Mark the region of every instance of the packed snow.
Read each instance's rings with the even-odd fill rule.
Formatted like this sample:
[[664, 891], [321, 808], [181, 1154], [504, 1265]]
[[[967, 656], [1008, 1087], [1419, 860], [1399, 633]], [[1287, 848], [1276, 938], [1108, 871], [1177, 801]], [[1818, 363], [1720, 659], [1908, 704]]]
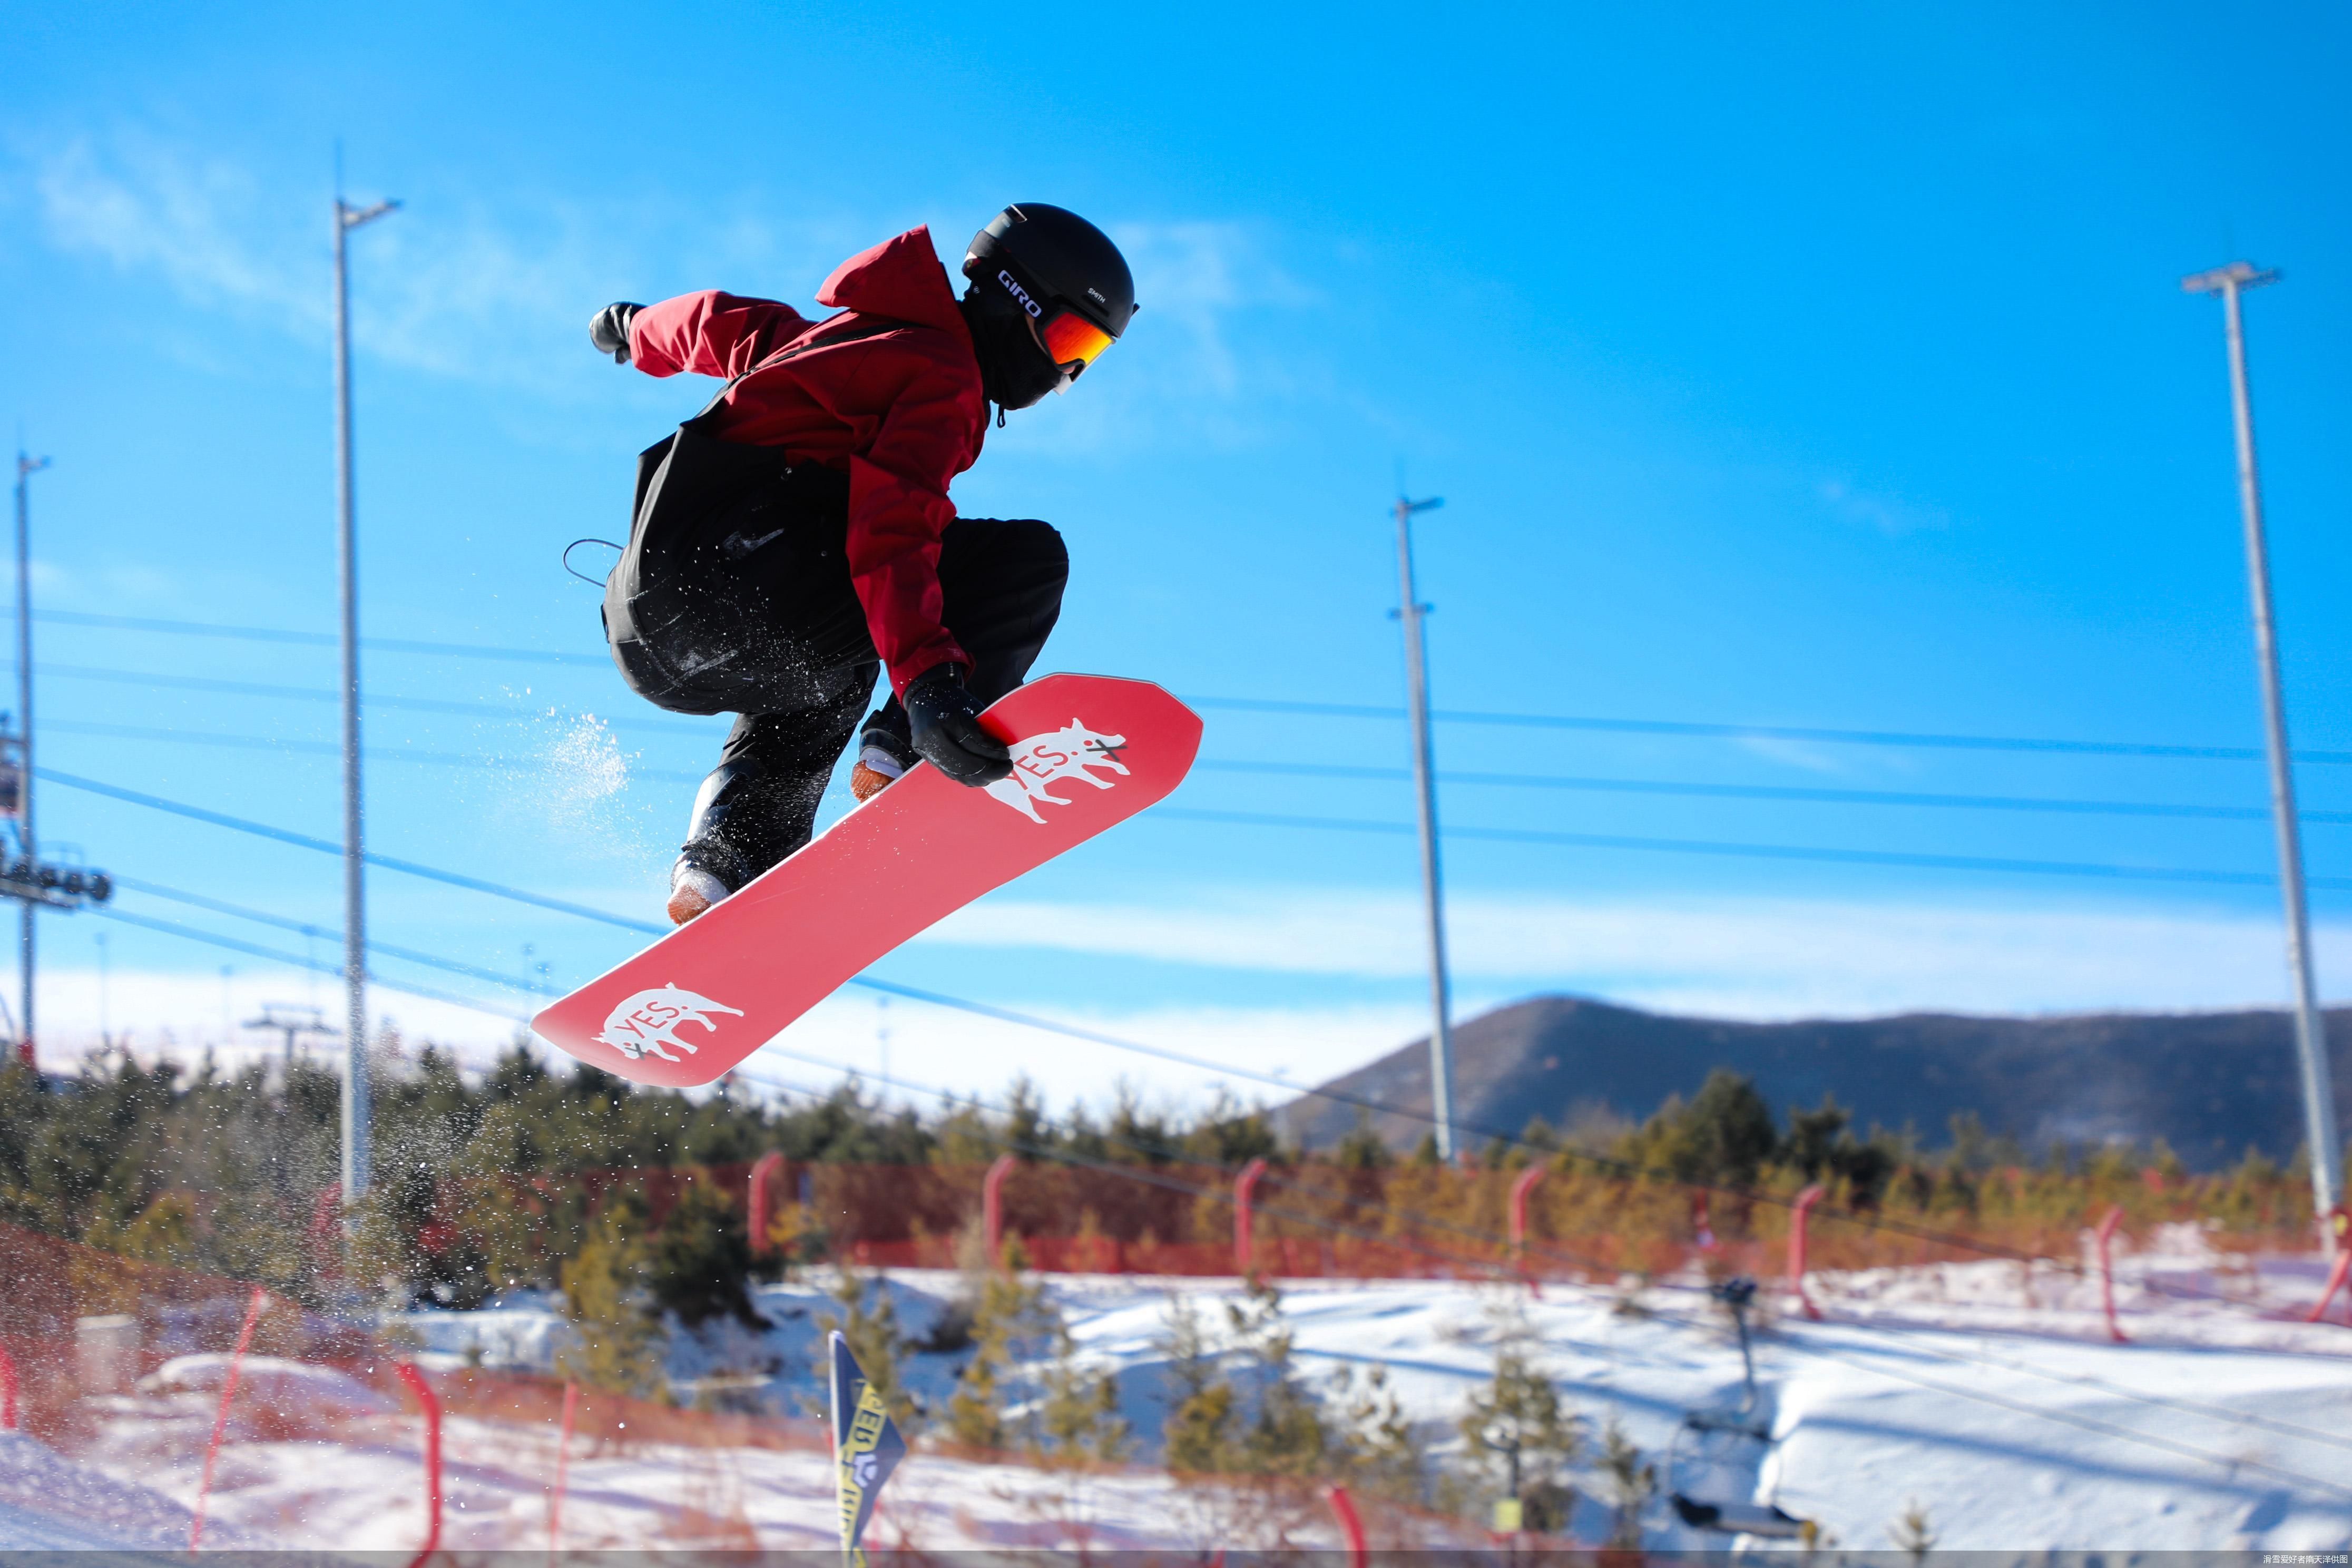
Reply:
[[[181, 1502], [98, 1466], [72, 1460], [21, 1431], [0, 1431], [0, 1551], [117, 1549], [184, 1551], [190, 1540], [192, 1515]], [[212, 1545], [254, 1548], [268, 1541], [233, 1526], [210, 1531]]]
[[[2128, 1343], [2109, 1341], [2094, 1275], [2051, 1265], [1980, 1262], [1813, 1277], [1814, 1323], [1774, 1284], [1759, 1297], [1754, 1418], [1767, 1439], [1703, 1440], [1685, 1426], [1689, 1413], [1739, 1408], [1743, 1366], [1728, 1319], [1693, 1279], [1607, 1288], [1435, 1281], [1295, 1282], [1284, 1289], [1299, 1375], [1309, 1387], [1382, 1366], [1433, 1461], [1462, 1463], [1461, 1413], [1493, 1372], [1496, 1340], [1520, 1317], [1586, 1436], [1571, 1533], [1591, 1542], [1610, 1532], [1610, 1489], [1594, 1466], [1602, 1425], [1613, 1415], [1671, 1489], [1707, 1501], [1770, 1503], [1819, 1525], [1825, 1543], [1858, 1551], [1895, 1547], [1900, 1516], [1922, 1517], [1940, 1548], [2342, 1551], [2352, 1542], [2352, 1329], [2301, 1322], [2322, 1277], [2313, 1259], [2231, 1260], [2184, 1233], [2117, 1265], [2117, 1301]], [[1318, 1511], [1238, 1525], [1213, 1489], [1185, 1488], [1150, 1466], [1164, 1413], [1165, 1329], [1171, 1290], [1193, 1297], [1212, 1326], [1242, 1291], [1237, 1280], [1055, 1276], [1045, 1280], [1086, 1362], [1116, 1376], [1121, 1410], [1139, 1439], [1135, 1464], [1109, 1473], [1055, 1472], [916, 1450], [886, 1493], [874, 1542], [952, 1551], [1015, 1545], [1184, 1550], [1260, 1544], [1267, 1529], [1299, 1545], [1338, 1545], [1337, 1528]], [[563, 1545], [821, 1548], [832, 1542], [832, 1477], [820, 1450], [574, 1440], [562, 1518]], [[340, 1434], [294, 1440], [234, 1419], [210, 1508], [234, 1539], [314, 1548], [413, 1550], [425, 1531], [415, 1418], [363, 1413], [365, 1385], [340, 1388], [330, 1373], [315, 1387], [351, 1415]], [[98, 1490], [71, 1493], [0, 1479], [0, 1546], [63, 1540], [56, 1497], [89, 1497], [92, 1536], [182, 1521], [194, 1500], [217, 1378], [214, 1358], [184, 1357], [131, 1395], [102, 1400], [78, 1471], [147, 1487], [145, 1513]], [[765, 1331], [733, 1324], [673, 1336], [667, 1369], [677, 1399], [804, 1416], [814, 1402], [825, 1277], [757, 1289]], [[464, 1551], [548, 1545], [554, 1428], [467, 1418], [450, 1420], [444, 1545]], [[410, 1312], [396, 1322], [428, 1366], [550, 1371], [572, 1333], [549, 1300], [520, 1296], [478, 1312]], [[907, 1270], [885, 1278], [904, 1333], [919, 1341], [967, 1283], [954, 1273]], [[911, 1353], [904, 1371], [919, 1403], [940, 1410], [968, 1353]], [[1662, 1494], [1642, 1516], [1653, 1549], [1721, 1547], [1731, 1541], [1682, 1525]], [[287, 1401], [320, 1369], [255, 1362], [246, 1374]], [[1426, 1545], [1483, 1542], [1478, 1529], [1431, 1522]]]

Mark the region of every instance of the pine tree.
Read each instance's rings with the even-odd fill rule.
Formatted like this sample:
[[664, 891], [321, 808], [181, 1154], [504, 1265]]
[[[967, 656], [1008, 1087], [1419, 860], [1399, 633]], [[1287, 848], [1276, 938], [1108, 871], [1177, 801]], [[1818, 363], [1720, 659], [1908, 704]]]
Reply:
[[1196, 1308], [1187, 1296], [1171, 1292], [1160, 1346], [1166, 1358], [1172, 1395], [1163, 1431], [1164, 1463], [1171, 1469], [1180, 1473], [1211, 1474], [1235, 1468], [1238, 1456], [1232, 1430], [1235, 1420], [1234, 1392], [1207, 1342]]
[[1922, 1563], [1939, 1538], [1933, 1527], [1927, 1507], [1914, 1499], [1907, 1501], [1906, 1510], [1898, 1516], [1890, 1532], [1895, 1545], [1911, 1556], [1915, 1563]]
[[1014, 1358], [1020, 1342], [1039, 1331], [1044, 1290], [1009, 1269], [989, 1271], [981, 1278], [969, 1332], [974, 1349], [948, 1403], [948, 1422], [956, 1441], [977, 1447], [1000, 1451], [1011, 1446], [1006, 1412], [1013, 1402]]
[[1376, 1364], [1360, 1378], [1353, 1370], [1343, 1368], [1333, 1378], [1334, 1397], [1341, 1403], [1342, 1417], [1335, 1439], [1349, 1485], [1367, 1494], [1408, 1502], [1421, 1501], [1425, 1489], [1422, 1457], [1397, 1392], [1389, 1385], [1388, 1368]]
[[1614, 1517], [1610, 1546], [1638, 1550], [1642, 1544], [1642, 1511], [1658, 1486], [1655, 1465], [1645, 1461], [1612, 1410], [1604, 1427], [1600, 1468], [1611, 1482]]
[[1260, 1279], [1251, 1281], [1244, 1303], [1227, 1303], [1229, 1323], [1246, 1368], [1258, 1391], [1256, 1410], [1242, 1443], [1245, 1468], [1253, 1473], [1314, 1478], [1321, 1472], [1333, 1443], [1318, 1401], [1300, 1384], [1292, 1363], [1295, 1337], [1281, 1314], [1281, 1292], [1269, 1281]]
[[1113, 1463], [1124, 1458], [1131, 1443], [1131, 1427], [1119, 1413], [1118, 1386], [1113, 1375], [1087, 1368], [1077, 1360], [1075, 1342], [1057, 1310], [1053, 1312], [1053, 1359], [1046, 1372], [1039, 1421], [1054, 1458]]
[[1582, 1447], [1575, 1417], [1561, 1407], [1556, 1385], [1532, 1364], [1538, 1342], [1525, 1317], [1514, 1306], [1499, 1319], [1493, 1381], [1486, 1389], [1473, 1393], [1459, 1426], [1469, 1449], [1507, 1488], [1515, 1481], [1524, 1528], [1550, 1534], [1566, 1527], [1573, 1495], [1557, 1478]]
[[577, 1256], [562, 1270], [567, 1313], [583, 1342], [565, 1351], [561, 1359], [564, 1373], [599, 1388], [639, 1397], [650, 1396], [661, 1389], [661, 1368], [666, 1340], [647, 1282], [651, 1252], [642, 1236], [645, 1214], [634, 1196], [622, 1190], [613, 1194], [589, 1226], [587, 1238]]
[[[917, 1427], [919, 1409], [903, 1385], [900, 1363], [908, 1345], [899, 1331], [893, 1301], [887, 1288], [874, 1290], [875, 1305], [869, 1311], [866, 1304], [869, 1279], [844, 1266], [830, 1296], [843, 1308], [839, 1317], [828, 1313], [818, 1320], [821, 1333], [841, 1332], [869, 1383], [902, 1431], [911, 1436]], [[820, 1360], [819, 1376], [829, 1375], [829, 1362]]]
[[698, 1326], [714, 1317], [729, 1314], [752, 1329], [767, 1329], [769, 1321], [754, 1310], [746, 1289], [752, 1265], [747, 1233], [731, 1197], [703, 1172], [695, 1172], [665, 1223], [655, 1245], [654, 1290], [657, 1302], [688, 1326]]

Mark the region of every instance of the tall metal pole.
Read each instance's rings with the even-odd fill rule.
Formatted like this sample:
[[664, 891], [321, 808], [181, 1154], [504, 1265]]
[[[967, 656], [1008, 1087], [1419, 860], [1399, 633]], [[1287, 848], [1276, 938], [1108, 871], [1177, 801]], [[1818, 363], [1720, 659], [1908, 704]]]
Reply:
[[333, 232], [335, 339], [336, 459], [339, 514], [338, 559], [340, 583], [345, 909], [346, 1023], [341, 1115], [342, 1200], [349, 1209], [366, 1193], [370, 1174], [370, 1088], [367, 1057], [364, 874], [358, 614], [346, 240], [350, 232], [394, 210], [398, 204], [385, 201], [362, 210], [347, 205], [341, 192], [339, 160]]
[[2221, 294], [2224, 307], [2238, 477], [2287, 936], [2288, 953], [2295, 994], [2295, 1036], [2300, 1065], [2315, 1202], [2318, 1215], [2328, 1215], [2342, 1196], [2342, 1150], [2335, 1116], [2324, 1016], [2319, 1009], [2312, 954], [2298, 817], [2273, 618], [2242, 318], [2242, 291], [2278, 280], [2279, 274], [2240, 261], [2182, 279], [2184, 291]]
[[1413, 501], [1401, 496], [1394, 506], [1402, 597], [1400, 615], [1405, 641], [1409, 706], [1431, 976], [1432, 1027], [1429, 1044], [1433, 1114], [1438, 1154], [1450, 1163], [1454, 1153], [1449, 982], [1444, 935], [1433, 746], [1428, 699], [1425, 651], [1422, 622], [1426, 608], [1416, 597], [1410, 523], [1413, 514], [1443, 505], [1442, 498]]
[[[48, 458], [32, 458], [22, 448], [21, 437], [16, 459], [16, 565], [17, 609], [19, 780], [19, 835], [26, 861], [37, 865], [34, 819], [33, 679], [29, 560], [29, 476], [49, 466]], [[27, 897], [20, 903], [20, 1030], [17, 1051], [20, 1061], [29, 1068], [36, 1062], [36, 900]]]

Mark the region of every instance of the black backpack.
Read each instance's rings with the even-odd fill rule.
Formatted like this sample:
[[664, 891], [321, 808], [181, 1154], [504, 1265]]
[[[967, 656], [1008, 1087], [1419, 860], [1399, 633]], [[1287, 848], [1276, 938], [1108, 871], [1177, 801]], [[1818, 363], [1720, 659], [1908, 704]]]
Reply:
[[[630, 689], [666, 710], [692, 714], [760, 710], [761, 683], [754, 673], [727, 668], [749, 640], [794, 620], [793, 598], [822, 619], [841, 619], [841, 607], [821, 584], [761, 582], [745, 569], [745, 543], [795, 526], [846, 526], [847, 475], [813, 462], [793, 463], [782, 448], [725, 441], [711, 432], [714, 416], [727, 395], [745, 377], [804, 353], [904, 329], [907, 322], [869, 316], [834, 331], [830, 321], [728, 382], [703, 410], [640, 454], [629, 540], [606, 582], [601, 616], [613, 658]], [[864, 636], [862, 622], [835, 632]], [[821, 642], [842, 641], [810, 625]]]

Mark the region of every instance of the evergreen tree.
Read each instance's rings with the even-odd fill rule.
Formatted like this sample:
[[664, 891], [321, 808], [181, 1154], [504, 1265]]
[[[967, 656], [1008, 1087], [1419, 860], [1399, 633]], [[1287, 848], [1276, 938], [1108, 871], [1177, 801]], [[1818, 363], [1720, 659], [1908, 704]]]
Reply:
[[651, 1250], [643, 1237], [644, 1212], [633, 1194], [615, 1190], [589, 1226], [585, 1244], [562, 1271], [567, 1314], [582, 1342], [560, 1358], [565, 1373], [597, 1387], [637, 1397], [650, 1397], [661, 1390], [665, 1338], [647, 1279]]
[[1582, 1446], [1574, 1416], [1561, 1407], [1556, 1384], [1532, 1364], [1538, 1342], [1523, 1314], [1513, 1308], [1506, 1310], [1498, 1324], [1493, 1380], [1486, 1388], [1473, 1393], [1459, 1425], [1469, 1451], [1503, 1491], [1516, 1483], [1524, 1529], [1555, 1534], [1567, 1524], [1574, 1496], [1558, 1479]]
[[1927, 1508], [1914, 1498], [1907, 1502], [1905, 1511], [1898, 1516], [1890, 1532], [1896, 1547], [1910, 1555], [1915, 1563], [1922, 1563], [1939, 1538], [1933, 1526]]
[[1301, 1384], [1293, 1366], [1294, 1336], [1282, 1315], [1280, 1292], [1271, 1282], [1261, 1279], [1251, 1281], [1244, 1303], [1227, 1303], [1229, 1325], [1256, 1393], [1256, 1410], [1242, 1441], [1243, 1467], [1253, 1473], [1313, 1478], [1320, 1473], [1333, 1444], [1319, 1402]]
[[[866, 1306], [869, 1279], [844, 1266], [830, 1295], [842, 1309], [839, 1315], [826, 1314], [818, 1321], [822, 1333], [841, 1332], [869, 1383], [904, 1434], [912, 1436], [917, 1426], [918, 1409], [902, 1382], [901, 1361], [908, 1346], [898, 1328], [895, 1306], [887, 1287], [876, 1289], [872, 1310]], [[819, 1377], [829, 1375], [830, 1364], [820, 1348]]]
[[1776, 1153], [1780, 1142], [1769, 1107], [1747, 1077], [1719, 1068], [1709, 1074], [1696, 1095], [1686, 1104], [1673, 1096], [1643, 1127], [1622, 1141], [1619, 1154], [1638, 1164], [1664, 1167], [1676, 1180], [1740, 1186], [1752, 1186], [1763, 1163]]
[[1077, 1360], [1076, 1344], [1058, 1311], [1052, 1311], [1053, 1347], [1051, 1363], [1045, 1373], [1039, 1421], [1053, 1457], [1066, 1460], [1084, 1459], [1112, 1464], [1124, 1458], [1131, 1444], [1131, 1427], [1119, 1413], [1118, 1387], [1115, 1376], [1087, 1368]]
[[731, 1196], [704, 1172], [690, 1173], [684, 1191], [664, 1224], [654, 1247], [652, 1279], [656, 1301], [688, 1326], [698, 1326], [712, 1318], [726, 1314], [756, 1330], [771, 1326], [752, 1306], [747, 1289], [752, 1264], [747, 1235]]
[[1339, 1141], [1334, 1151], [1333, 1162], [1342, 1168], [1352, 1171], [1375, 1171], [1386, 1168], [1394, 1163], [1393, 1156], [1385, 1142], [1371, 1127], [1369, 1111], [1359, 1108], [1354, 1126]]
[[1037, 1333], [1045, 1310], [1043, 1289], [1010, 1269], [992, 1269], [981, 1276], [969, 1332], [974, 1349], [948, 1403], [948, 1426], [957, 1441], [977, 1447], [999, 1451], [1012, 1446], [1007, 1411], [1013, 1401], [1014, 1367], [1021, 1342]]
[[1236, 1418], [1234, 1393], [1206, 1338], [1195, 1306], [1187, 1295], [1170, 1293], [1160, 1346], [1165, 1355], [1171, 1396], [1163, 1431], [1164, 1462], [1170, 1469], [1181, 1473], [1210, 1474], [1234, 1468], [1238, 1456], [1233, 1432]]
[[1398, 1394], [1390, 1385], [1387, 1367], [1376, 1364], [1360, 1377], [1353, 1370], [1342, 1368], [1333, 1378], [1334, 1394], [1342, 1414], [1334, 1439], [1349, 1484], [1366, 1494], [1408, 1502], [1421, 1501], [1426, 1487], [1422, 1457]]
[[1641, 1513], [1658, 1487], [1655, 1464], [1648, 1462], [1623, 1429], [1614, 1410], [1611, 1411], [1604, 1427], [1601, 1462], [1601, 1471], [1610, 1482], [1614, 1517], [1610, 1546], [1638, 1551], [1642, 1544]]

